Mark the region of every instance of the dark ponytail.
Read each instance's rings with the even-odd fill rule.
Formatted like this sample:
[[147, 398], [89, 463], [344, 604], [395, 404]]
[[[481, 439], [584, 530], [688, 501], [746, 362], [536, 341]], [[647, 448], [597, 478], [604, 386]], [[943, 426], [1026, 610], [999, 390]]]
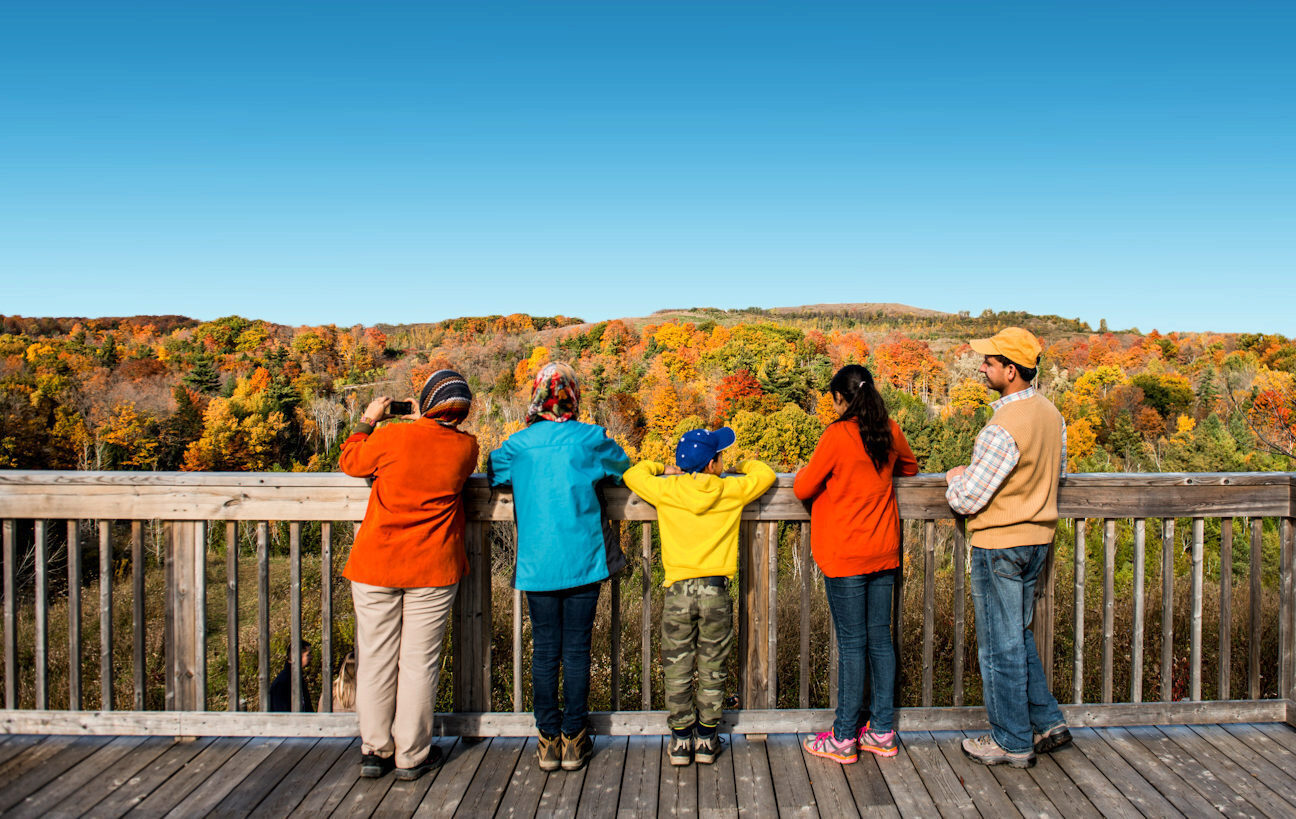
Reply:
[[858, 364], [850, 364], [841, 368], [833, 377], [828, 386], [829, 391], [841, 397], [849, 405], [838, 421], [854, 419], [858, 425], [862, 442], [875, 468], [880, 471], [886, 466], [893, 450], [893, 440], [888, 411], [868, 369]]

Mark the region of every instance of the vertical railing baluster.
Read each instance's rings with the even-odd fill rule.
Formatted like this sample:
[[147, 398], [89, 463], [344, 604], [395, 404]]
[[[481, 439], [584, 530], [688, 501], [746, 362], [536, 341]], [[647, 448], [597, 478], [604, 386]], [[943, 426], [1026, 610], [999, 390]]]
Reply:
[[1221, 519], [1220, 564], [1220, 599], [1218, 685], [1217, 700], [1227, 700], [1231, 698], [1231, 691], [1232, 561], [1233, 519], [1229, 517]]
[[[904, 671], [904, 592], [904, 582], [906, 551], [908, 521], [902, 520], [901, 525], [902, 540], [899, 552], [899, 565], [896, 571], [892, 602], [892, 637], [896, 662], [896, 670], [894, 688], [895, 698], [898, 702], [903, 696], [905, 678]], [[834, 669], [836, 666], [836, 655], [834, 655]], [[834, 708], [836, 703], [834, 696]]]
[[1145, 641], [1144, 630], [1145, 602], [1146, 519], [1138, 518], [1134, 522], [1133, 591], [1133, 613], [1131, 647], [1131, 679], [1130, 702], [1140, 704], [1143, 700], [1143, 670]]
[[[965, 625], [966, 590], [966, 568], [967, 550], [963, 525], [956, 524], [953, 545], [954, 596], [953, 607], [953, 706], [960, 707], [964, 705]], [[1052, 673], [1052, 630], [1050, 621], [1048, 632], [1047, 652], [1048, 662], [1045, 666], [1045, 673], [1051, 687]], [[1048, 608], [1051, 619], [1051, 604]]]
[[1203, 588], [1204, 520], [1199, 517], [1192, 520], [1192, 556], [1190, 643], [1190, 699], [1198, 702], [1201, 698], [1202, 656], [1202, 613], [1203, 609], [1202, 594]]
[[48, 539], [47, 521], [38, 519], [34, 524], [35, 554], [35, 640], [36, 708], [41, 711], [48, 708]]
[[79, 522], [71, 519], [67, 524], [68, 635], [69, 645], [68, 679], [69, 689], [69, 709], [74, 710], [83, 710], [82, 678], [82, 601], [81, 597], [82, 569]]
[[269, 711], [270, 666], [269, 649], [269, 535], [267, 522], [257, 522], [257, 575], [258, 601], [257, 605], [258, 641], [259, 711]]
[[322, 711], [331, 712], [333, 708], [332, 695], [333, 643], [332, 558], [332, 521], [321, 522], [321, 663]]
[[146, 627], [145, 594], [145, 556], [143, 538], [143, 521], [133, 519], [131, 526], [132, 583], [133, 661], [133, 709], [139, 711], [145, 710], [145, 631]]
[[303, 678], [306, 669], [302, 666], [300, 645], [302, 636], [301, 625], [301, 536], [302, 524], [296, 520], [289, 523], [290, 559], [290, 642], [289, 655], [291, 659], [291, 712], [300, 712]]
[[1295, 662], [1292, 641], [1294, 631], [1292, 621], [1296, 614], [1296, 599], [1293, 599], [1293, 572], [1292, 561], [1296, 546], [1292, 541], [1293, 529], [1293, 518], [1284, 517], [1280, 519], [1279, 527], [1280, 547], [1280, 582], [1281, 592], [1279, 624], [1279, 697], [1289, 699], [1293, 697], [1292, 687]]
[[1164, 518], [1162, 524], [1162, 623], [1161, 652], [1161, 701], [1170, 702], [1173, 698], [1173, 616], [1174, 594], [1174, 534], [1175, 522], [1173, 518]]
[[195, 635], [194, 640], [195, 710], [208, 711], [207, 634], [206, 608], [207, 604], [207, 562], [208, 524], [205, 520], [194, 523], [194, 576], [193, 580], [194, 598], [193, 602]]
[[3, 522], [3, 558], [4, 622], [5, 708], [10, 710], [18, 708], [17, 651], [17, 577], [16, 566], [17, 544], [16, 521], [6, 518]]
[[651, 639], [652, 617], [651, 603], [652, 595], [652, 523], [644, 520], [641, 529], [641, 581], [643, 598], [641, 613], [641, 708], [645, 711], [651, 710], [651, 678], [652, 674], [651, 655]]
[[1085, 519], [1076, 519], [1074, 541], [1074, 605], [1073, 620], [1074, 624], [1073, 671], [1073, 703], [1078, 704], [1083, 703], [1083, 689], [1085, 594], [1085, 570], [1086, 556], [1085, 533], [1086, 523]]
[[[523, 592], [514, 588], [512, 604], [512, 637], [513, 659], [512, 669], [513, 691], [512, 703], [514, 713], [521, 713], [523, 704], [522, 675], [522, 645]], [[612, 710], [616, 710], [615, 704]]]
[[1250, 539], [1249, 599], [1248, 680], [1248, 698], [1254, 700], [1259, 699], [1261, 695], [1260, 659], [1262, 586], [1262, 542], [1263, 518], [1254, 517], [1249, 520]]
[[801, 709], [809, 708], [810, 627], [811, 629], [810, 603], [812, 572], [812, 558], [810, 534], [810, 523], [802, 522], [799, 527], [798, 565], [800, 570], [799, 642], [798, 704]]
[[[239, 634], [238, 611], [239, 561], [237, 531], [237, 522], [230, 521], [226, 523], [226, 596], [227, 616], [226, 620], [228, 696], [227, 711], [240, 711], [239, 680]], [[325, 691], [329, 690], [326, 674]]]
[[100, 597], [99, 603], [100, 625], [100, 665], [101, 709], [106, 712], [114, 709], [114, 672], [112, 651], [114, 635], [113, 606], [113, 584], [114, 576], [112, 546], [112, 521], [102, 520], [98, 522], [99, 541]]
[[1102, 697], [1103, 703], [1110, 704], [1113, 700], [1114, 676], [1114, 637], [1116, 534], [1116, 520], [1109, 518], [1104, 521], [1104, 533], [1103, 537], [1104, 557], [1103, 592]]
[[1037, 579], [1031, 627], [1047, 685], [1051, 691], [1054, 674], [1055, 592], [1054, 565], [1057, 547], [1050, 542], [1043, 567]]
[[933, 703], [934, 671], [935, 579], [935, 520], [927, 520], [923, 524], [924, 562], [923, 591], [922, 678], [921, 700], [923, 707], [931, 707]]
[[767, 645], [766, 654], [768, 667], [766, 674], [766, 699], [768, 708], [777, 708], [777, 585], [778, 575], [777, 568], [778, 534], [779, 522], [771, 521], [766, 524], [766, 543], [768, 587], [767, 608]]
[[[621, 596], [621, 583], [624, 573], [619, 572], [609, 577], [609, 596], [610, 612], [609, 635], [610, 665], [610, 698], [612, 711], [619, 711], [621, 700], [622, 670], [621, 645], [622, 637]], [[611, 529], [618, 541], [618, 552], [620, 548], [621, 523], [613, 521]], [[520, 687], [515, 676], [514, 691], [520, 694]], [[515, 697], [515, 711], [520, 711], [520, 700]], [[519, 656], [519, 651], [515, 649], [515, 658]], [[520, 630], [517, 636], [520, 646]]]

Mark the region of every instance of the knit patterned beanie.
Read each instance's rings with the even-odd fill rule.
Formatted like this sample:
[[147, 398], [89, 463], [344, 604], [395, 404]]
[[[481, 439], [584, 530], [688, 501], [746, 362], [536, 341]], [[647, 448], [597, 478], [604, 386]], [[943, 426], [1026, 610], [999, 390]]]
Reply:
[[452, 370], [439, 370], [429, 376], [421, 390], [419, 400], [420, 415], [453, 424], [461, 423], [468, 415], [472, 399], [472, 392], [463, 376]]

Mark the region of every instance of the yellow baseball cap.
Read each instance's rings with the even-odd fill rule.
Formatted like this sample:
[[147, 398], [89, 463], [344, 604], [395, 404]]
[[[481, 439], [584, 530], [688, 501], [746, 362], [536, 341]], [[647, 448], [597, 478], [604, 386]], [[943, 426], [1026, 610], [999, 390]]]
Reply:
[[1036, 337], [1029, 331], [1019, 327], [1007, 327], [988, 339], [974, 339], [969, 342], [974, 351], [983, 355], [1001, 355], [1020, 366], [1033, 369], [1037, 367], [1042, 348]]

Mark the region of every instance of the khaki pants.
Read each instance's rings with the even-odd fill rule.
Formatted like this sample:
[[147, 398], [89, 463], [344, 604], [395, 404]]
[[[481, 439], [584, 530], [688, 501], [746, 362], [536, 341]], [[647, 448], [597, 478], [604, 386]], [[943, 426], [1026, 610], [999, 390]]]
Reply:
[[425, 762], [433, 735], [433, 720], [444, 634], [458, 586], [404, 589], [373, 586], [352, 582], [352, 594], [356, 615], [357, 683], [356, 702], [363, 753], [387, 757], [394, 753], [396, 766], [410, 769]]

